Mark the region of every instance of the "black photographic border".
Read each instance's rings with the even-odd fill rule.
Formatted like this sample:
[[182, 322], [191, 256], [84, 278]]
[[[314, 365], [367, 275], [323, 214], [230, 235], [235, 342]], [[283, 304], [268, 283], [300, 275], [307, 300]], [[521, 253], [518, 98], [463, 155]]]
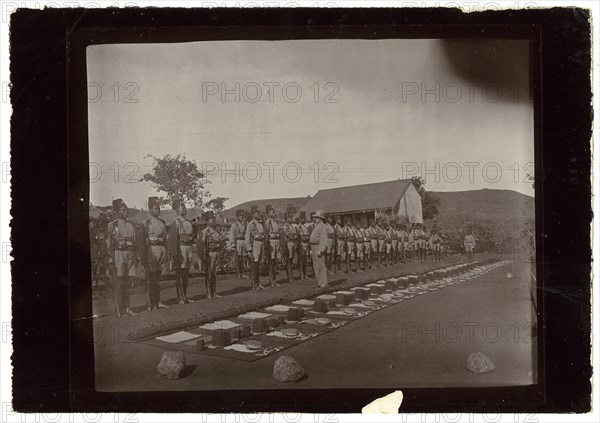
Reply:
[[535, 171], [538, 298], [539, 384], [519, 387], [483, 388], [404, 389], [402, 412], [589, 412], [591, 395], [590, 297], [591, 247], [590, 243], [591, 201], [591, 41], [590, 12], [584, 9], [564, 8], [464, 13], [457, 9], [311, 9], [188, 9], [130, 8], [126, 9], [72, 9], [20, 10], [11, 15], [11, 99], [14, 111], [11, 119], [13, 331], [13, 406], [16, 411], [129, 412], [358, 412], [366, 403], [391, 391], [387, 389], [295, 390], [100, 393], [94, 390], [94, 353], [91, 315], [91, 295], [88, 220], [89, 183], [85, 46], [94, 43], [135, 42], [172, 42], [226, 39], [413, 38], [509, 38], [530, 40], [535, 122]]

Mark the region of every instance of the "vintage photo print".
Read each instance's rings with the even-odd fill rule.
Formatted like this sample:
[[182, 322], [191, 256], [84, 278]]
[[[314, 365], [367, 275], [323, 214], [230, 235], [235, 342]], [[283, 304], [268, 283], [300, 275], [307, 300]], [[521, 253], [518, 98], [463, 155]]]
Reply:
[[538, 361], [534, 145], [534, 50], [531, 40], [507, 37], [438, 37], [363, 39], [198, 40], [185, 42], [93, 43], [86, 48], [89, 161], [89, 226], [95, 389], [100, 392], [175, 391], [524, 387], [538, 384]]

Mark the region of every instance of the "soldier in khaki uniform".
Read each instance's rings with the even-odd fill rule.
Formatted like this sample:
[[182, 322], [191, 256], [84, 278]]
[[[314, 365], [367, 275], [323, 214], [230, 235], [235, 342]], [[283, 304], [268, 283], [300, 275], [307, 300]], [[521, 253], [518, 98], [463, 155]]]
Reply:
[[416, 230], [414, 224], [411, 226], [409, 226], [408, 231], [407, 237], [408, 247], [409, 247], [407, 251], [408, 252], [410, 257], [409, 256], [410, 261], [413, 261], [415, 253], [414, 254], [415, 248], [415, 235]]
[[355, 242], [356, 237], [355, 236], [355, 231], [352, 220], [349, 216], [345, 223], [346, 243], [347, 251], [346, 258], [347, 268], [346, 272], [348, 275], [351, 271], [351, 263], [353, 259], [356, 263], [355, 252], [356, 247]]
[[302, 267], [302, 272], [301, 272], [303, 280], [308, 279], [308, 268], [310, 257], [310, 239], [311, 227], [306, 221], [306, 215], [305, 211], [300, 211], [299, 215], [299, 219], [298, 230], [299, 230], [301, 250], [299, 251], [299, 255], [302, 259], [302, 262], [298, 265]]
[[367, 232], [370, 238], [371, 247], [369, 254], [369, 268], [372, 269], [373, 267], [373, 262], [375, 259], [375, 257], [378, 253], [378, 235], [374, 220], [369, 218], [369, 225], [367, 229]]
[[206, 294], [209, 299], [219, 298], [221, 296], [216, 293], [216, 279], [218, 263], [223, 249], [223, 241], [220, 233], [215, 228], [215, 221], [214, 212], [208, 211], [204, 213], [203, 220], [207, 221], [207, 226], [202, 231], [198, 238], [197, 249], [200, 258], [204, 263]]
[[423, 261], [425, 260], [425, 232], [422, 230], [421, 225], [417, 224], [415, 231], [415, 240], [417, 248], [417, 252], [418, 260], [422, 262]]
[[169, 307], [160, 301], [160, 282], [162, 274], [162, 268], [167, 256], [166, 249], [167, 235], [166, 224], [163, 220], [159, 218], [160, 210], [160, 205], [158, 197], [148, 197], [148, 208], [150, 215], [143, 223], [140, 229], [140, 258], [145, 270], [147, 307], [148, 311], [156, 310]]
[[[293, 222], [293, 209], [288, 208], [286, 212], [287, 222], [283, 226], [283, 233], [287, 244], [286, 259], [286, 269], [289, 283], [293, 283], [294, 279], [292, 274], [294, 258], [297, 256], [299, 240], [299, 236], [297, 226]], [[302, 276], [300, 263], [298, 263], [298, 267], [300, 275], [300, 280]]]
[[261, 214], [256, 206], [252, 206], [251, 213], [252, 219], [248, 224], [246, 228], [245, 241], [247, 254], [250, 262], [250, 272], [251, 286], [253, 290], [265, 289], [260, 283], [260, 261], [262, 260], [264, 252], [264, 245], [266, 238], [266, 231], [263, 225]]
[[269, 274], [270, 286], [273, 287], [280, 286], [277, 282], [278, 264], [278, 259], [280, 255], [280, 242], [281, 234], [280, 227], [276, 219], [276, 214], [275, 210], [271, 205], [267, 205], [265, 210], [267, 215], [266, 224], [266, 228], [269, 245], [269, 257], [267, 257], [267, 261], [269, 269]]
[[341, 271], [341, 263], [346, 260], [346, 232], [345, 228], [342, 224], [342, 218], [339, 216], [336, 217], [336, 222], [334, 226], [334, 236], [336, 243], [336, 253], [335, 262], [336, 274]]
[[398, 224], [397, 226], [398, 246], [398, 250], [399, 260], [401, 263], [405, 263], [406, 259], [407, 237], [407, 235], [404, 229], [405, 228], [404, 224]]
[[240, 209], [236, 211], [237, 219], [230, 228], [229, 238], [231, 245], [235, 252], [237, 273], [238, 278], [246, 278], [243, 272], [244, 270], [245, 244], [245, 239], [246, 223], [244, 223], [244, 211]]
[[113, 287], [116, 309], [116, 314], [120, 317], [136, 316], [138, 314], [131, 310], [130, 306], [129, 291], [129, 287], [131, 283], [130, 276], [135, 276], [135, 261], [138, 250], [138, 243], [136, 230], [134, 224], [128, 220], [128, 208], [122, 199], [113, 200], [113, 209], [117, 215], [117, 219], [109, 223], [107, 227], [107, 234], [106, 238], [109, 257], [109, 263], [112, 262], [113, 266]]
[[327, 236], [328, 237], [327, 246], [325, 253], [325, 261], [328, 274], [331, 273], [331, 265], [335, 258], [335, 231], [333, 225], [333, 217], [329, 212], [325, 212]]
[[372, 269], [372, 264], [371, 260], [372, 256], [372, 248], [371, 231], [367, 222], [362, 228], [363, 239], [364, 243], [364, 262], [365, 270]]
[[393, 265], [398, 264], [398, 232], [396, 229], [396, 223], [394, 222], [390, 222], [389, 229], [390, 234], [392, 243], [392, 254], [391, 261]]
[[185, 218], [187, 211], [186, 207], [182, 200], [177, 199], [173, 201], [172, 208], [177, 212], [177, 216], [169, 228], [167, 236], [167, 249], [172, 261], [175, 272], [175, 282], [178, 300], [178, 304], [184, 304], [194, 302], [187, 298], [187, 291], [189, 276], [189, 270], [192, 260], [193, 246], [195, 238], [193, 224]]
[[378, 267], [382, 267], [382, 261], [385, 266], [386, 248], [386, 235], [385, 230], [383, 226], [383, 222], [379, 219], [375, 227], [377, 235], [378, 245]]
[[[356, 256], [357, 272], [363, 272], [364, 258], [365, 236], [364, 230], [360, 221], [356, 221], [354, 230], [355, 234], [356, 252]], [[366, 270], [366, 266], [364, 266], [364, 270]]]

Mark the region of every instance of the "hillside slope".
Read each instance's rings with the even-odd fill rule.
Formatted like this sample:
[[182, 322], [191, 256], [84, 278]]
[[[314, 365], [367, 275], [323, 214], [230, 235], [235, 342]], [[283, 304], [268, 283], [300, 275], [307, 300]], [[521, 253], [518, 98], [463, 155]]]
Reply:
[[440, 200], [439, 214], [436, 220], [441, 227], [453, 226], [457, 223], [466, 221], [479, 222], [491, 221], [500, 222], [523, 222], [534, 217], [534, 198], [511, 190], [482, 189], [482, 190], [447, 192], [436, 192], [432, 193]]

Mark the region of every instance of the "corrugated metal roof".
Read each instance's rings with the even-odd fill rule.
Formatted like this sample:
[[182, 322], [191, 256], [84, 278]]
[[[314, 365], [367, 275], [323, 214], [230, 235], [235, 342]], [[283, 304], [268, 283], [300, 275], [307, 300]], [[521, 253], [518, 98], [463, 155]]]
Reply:
[[322, 208], [325, 212], [343, 213], [369, 211], [376, 209], [394, 208], [412, 182], [411, 180], [396, 180], [384, 182], [320, 190], [305, 206], [299, 209], [304, 211], [308, 214]]

